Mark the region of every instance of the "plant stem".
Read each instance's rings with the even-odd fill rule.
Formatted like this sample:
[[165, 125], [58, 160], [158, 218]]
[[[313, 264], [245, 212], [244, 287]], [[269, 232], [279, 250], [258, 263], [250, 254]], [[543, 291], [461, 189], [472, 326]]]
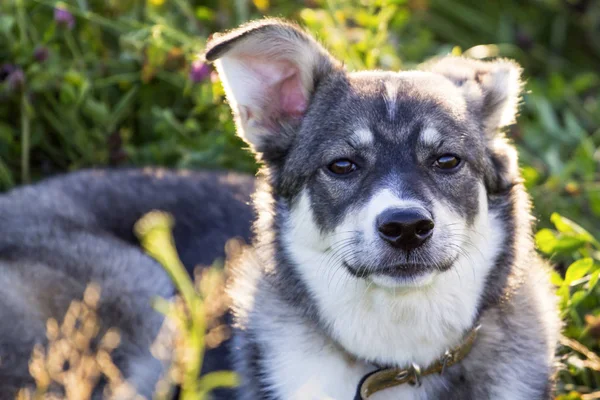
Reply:
[[21, 179], [23, 183], [27, 183], [30, 181], [29, 158], [30, 160], [30, 119], [28, 113], [27, 107], [27, 103], [26, 90], [23, 89], [22, 93], [21, 110], [21, 175]]
[[249, 19], [249, 0], [236, 0], [235, 3], [235, 7], [237, 16], [238, 24], [245, 22]]
[[11, 175], [11, 172], [4, 162], [3, 162], [1, 156], [0, 159], [0, 189], [8, 189], [15, 185]]
[[17, 23], [19, 28], [20, 36], [21, 46], [25, 46], [28, 41], [27, 32], [26, 28], [27, 28], [25, 15], [26, 16], [24, 7], [23, 0], [17, 0], [16, 4], [17, 12]]
[[87, 1], [85, 0], [78, 0], [77, 2], [79, 7], [81, 10], [81, 11], [85, 13], [88, 12], [88, 8]]

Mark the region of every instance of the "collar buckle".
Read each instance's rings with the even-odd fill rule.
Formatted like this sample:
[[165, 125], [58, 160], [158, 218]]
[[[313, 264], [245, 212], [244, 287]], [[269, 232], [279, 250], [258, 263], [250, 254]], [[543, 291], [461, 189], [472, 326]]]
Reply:
[[417, 363], [413, 363], [410, 367], [401, 370], [395, 375], [394, 379], [400, 383], [408, 383], [412, 386], [420, 387], [422, 383], [422, 375], [421, 368]]
[[444, 375], [445, 370], [449, 363], [453, 362], [454, 356], [454, 354], [449, 350], [447, 350], [441, 358], [440, 360], [441, 362], [441, 366], [440, 375]]
[[462, 361], [469, 353], [477, 337], [478, 332], [481, 326], [478, 324], [463, 338], [463, 342], [456, 347], [448, 350], [435, 362], [422, 370], [420, 365], [413, 363], [406, 368], [380, 368], [364, 376], [358, 386], [355, 400], [366, 400], [373, 394], [379, 391], [407, 383], [414, 387], [420, 387], [422, 384], [422, 378], [428, 375], [437, 374], [443, 375], [446, 369]]

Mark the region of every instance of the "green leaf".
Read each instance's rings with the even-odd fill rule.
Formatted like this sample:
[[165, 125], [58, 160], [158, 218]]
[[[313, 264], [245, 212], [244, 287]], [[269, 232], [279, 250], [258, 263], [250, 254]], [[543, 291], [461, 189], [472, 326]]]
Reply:
[[578, 236], [560, 236], [554, 245], [554, 252], [562, 253], [565, 254], [569, 254], [579, 249], [588, 242], [582, 239]]
[[594, 85], [598, 85], [599, 81], [598, 75], [592, 72], [588, 72], [586, 73], [581, 73], [574, 79], [572, 83], [572, 87], [578, 92], [582, 92], [591, 89]]
[[8, 189], [14, 186], [15, 183], [12, 175], [10, 170], [6, 165], [0, 157], [0, 189]]
[[75, 91], [74, 87], [68, 84], [63, 84], [60, 89], [60, 101], [62, 105], [71, 105], [75, 103], [77, 98], [76, 89]]
[[91, 119], [97, 124], [104, 127], [110, 122], [109, 116], [109, 112], [108, 108], [104, 102], [98, 101], [90, 97], [85, 99], [83, 103], [81, 111], [85, 115]]
[[595, 270], [591, 275], [588, 285], [588, 291], [589, 291], [593, 290], [597, 283], [600, 275], [600, 270]]
[[215, 12], [209, 8], [207, 7], [200, 6], [196, 8], [195, 13], [196, 18], [197, 18], [201, 21], [213, 21], [215, 17]]
[[10, 144], [12, 144], [15, 140], [15, 130], [17, 130], [10, 125], [1, 121], [0, 122], [0, 144], [2, 144], [2, 150]]
[[0, 15], [0, 32], [1, 32], [5, 34], [11, 31], [12, 30], [15, 23], [15, 17], [10, 15]]
[[550, 279], [552, 284], [558, 287], [562, 286], [562, 285], [564, 282], [563, 278], [560, 275], [557, 271], [553, 270], [552, 270], [550, 274]]
[[130, 89], [121, 99], [117, 104], [114, 109], [111, 116], [108, 131], [111, 132], [115, 129], [125, 116], [132, 106], [139, 88], [137, 86]]
[[593, 258], [584, 258], [579, 260], [578, 260], [571, 264], [568, 268], [565, 277], [564, 283], [568, 285], [574, 281], [579, 279], [586, 275], [586, 273], [590, 270], [593, 265]]
[[204, 376], [200, 379], [199, 386], [203, 392], [210, 392], [216, 389], [221, 388], [230, 388], [237, 387], [240, 381], [238, 376], [235, 372], [229, 371], [214, 371]]
[[169, 314], [172, 310], [172, 303], [168, 300], [161, 297], [157, 297], [152, 300], [152, 307], [157, 311], [164, 315], [169, 315]]
[[523, 177], [524, 181], [524, 183], [527, 189], [531, 189], [533, 187], [539, 182], [541, 177], [539, 172], [534, 168], [529, 166], [523, 166], [525, 167], [521, 168], [521, 173]]
[[548, 229], [543, 229], [538, 231], [535, 237], [536, 246], [544, 253], [549, 254], [553, 253], [557, 242], [558, 241], [555, 234], [552, 230]]
[[555, 212], [551, 216], [551, 222], [555, 225], [557, 230], [562, 233], [569, 234], [575, 234], [582, 240], [590, 242], [594, 242], [593, 236], [583, 228], [571, 220]]
[[588, 294], [588, 292], [583, 290], [578, 290], [580, 291], [576, 291], [571, 297], [571, 305], [573, 306], [577, 306]]
[[586, 193], [588, 201], [590, 205], [591, 210], [596, 216], [600, 216], [600, 190], [596, 189], [592, 189], [594, 190], [590, 190]]
[[559, 299], [559, 305], [561, 310], [566, 310], [569, 302], [569, 297], [570, 293], [568, 285], [562, 285], [557, 291], [556, 293]]

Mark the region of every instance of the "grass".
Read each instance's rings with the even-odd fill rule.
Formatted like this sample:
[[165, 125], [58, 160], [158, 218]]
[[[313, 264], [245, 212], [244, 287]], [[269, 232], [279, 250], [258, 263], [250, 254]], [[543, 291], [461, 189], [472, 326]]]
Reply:
[[[152, 354], [168, 367], [155, 389], [154, 399], [171, 399], [176, 385], [180, 388], [179, 400], [208, 400], [212, 391], [219, 388], [232, 388], [238, 385], [238, 377], [233, 371], [217, 371], [201, 376], [202, 365], [206, 349], [218, 347], [230, 334], [229, 327], [221, 320], [229, 305], [224, 291], [225, 281], [223, 269], [215, 266], [201, 271], [196, 282], [192, 282], [177, 255], [171, 233], [173, 219], [167, 214], [156, 211], [145, 215], [136, 225], [135, 230], [145, 250], [159, 261], [171, 277], [180, 294], [173, 299], [155, 298], [155, 308], [166, 316], [164, 325], [151, 348]], [[143, 399], [123, 377], [110, 355], [119, 346], [120, 336], [116, 327], [109, 328], [102, 336], [98, 337], [102, 327], [95, 311], [101, 295], [101, 288], [94, 282], [87, 287], [82, 300], [73, 300], [60, 326], [54, 318], [47, 321], [47, 346], [35, 345], [29, 365], [30, 372], [36, 383], [37, 390], [21, 389], [16, 400], [90, 400], [101, 383], [104, 382], [103, 398], [139, 400]]]

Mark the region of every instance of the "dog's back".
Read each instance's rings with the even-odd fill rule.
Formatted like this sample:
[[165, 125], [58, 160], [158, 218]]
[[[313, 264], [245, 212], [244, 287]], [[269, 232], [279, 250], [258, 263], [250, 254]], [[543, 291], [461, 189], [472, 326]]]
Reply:
[[[160, 363], [151, 356], [149, 349], [162, 323], [162, 317], [151, 308], [151, 299], [157, 296], [170, 297], [175, 290], [163, 269], [142, 251], [133, 233], [133, 226], [139, 217], [154, 209], [167, 211], [175, 217], [174, 237], [179, 253], [188, 271], [199, 265], [208, 265], [223, 255], [225, 242], [232, 237], [249, 238], [252, 212], [248, 204], [253, 187], [253, 178], [234, 174], [216, 173], [174, 172], [163, 170], [146, 169], [116, 171], [94, 170], [80, 172], [48, 180], [39, 184], [16, 189], [0, 197], [0, 358], [0, 398], [13, 398], [18, 389], [33, 384], [28, 365], [34, 344], [46, 342], [46, 321], [51, 318], [61, 321], [72, 300], [81, 298], [85, 288], [92, 281], [101, 285], [101, 298], [97, 310], [102, 330], [115, 326], [121, 331], [121, 345], [112, 356], [127, 379], [138, 388], [140, 394], [148, 396], [162, 371]], [[207, 369], [223, 368], [221, 365], [206, 365]]]

